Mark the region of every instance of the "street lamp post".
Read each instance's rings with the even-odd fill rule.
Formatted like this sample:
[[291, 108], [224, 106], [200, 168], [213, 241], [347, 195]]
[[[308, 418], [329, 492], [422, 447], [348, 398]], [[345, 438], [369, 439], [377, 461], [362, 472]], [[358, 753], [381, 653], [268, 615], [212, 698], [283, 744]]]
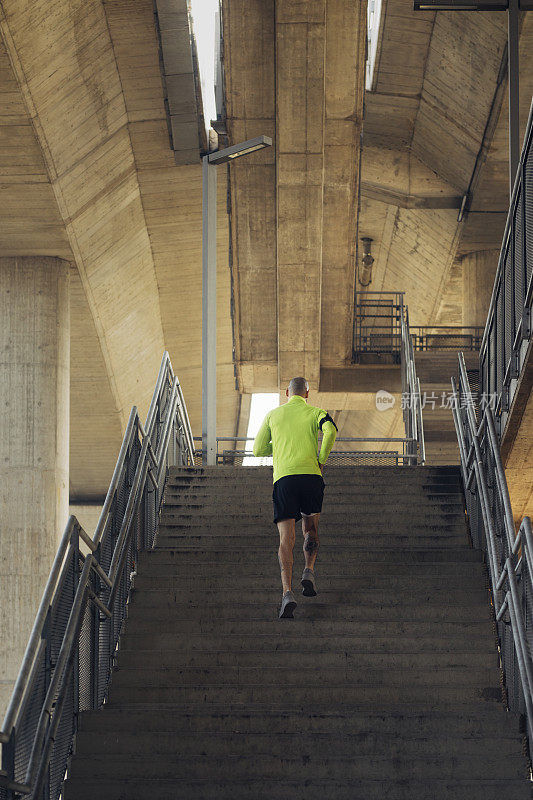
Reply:
[[236, 145], [205, 155], [202, 160], [203, 168], [203, 218], [202, 241], [202, 272], [203, 284], [202, 307], [202, 440], [203, 464], [216, 465], [216, 214], [217, 192], [217, 165], [226, 163], [244, 155], [272, 145], [272, 139], [266, 136], [260, 136]]

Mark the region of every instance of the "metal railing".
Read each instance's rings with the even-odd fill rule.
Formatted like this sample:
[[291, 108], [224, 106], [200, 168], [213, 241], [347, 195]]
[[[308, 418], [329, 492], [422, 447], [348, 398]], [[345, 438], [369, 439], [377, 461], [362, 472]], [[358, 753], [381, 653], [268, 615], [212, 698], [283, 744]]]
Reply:
[[435, 325], [431, 326], [411, 326], [410, 331], [413, 338], [414, 351], [453, 351], [478, 350], [480, 349], [483, 332], [483, 328], [474, 326], [454, 326]]
[[366, 355], [370, 354], [379, 355], [391, 354], [397, 363], [400, 359], [401, 345], [401, 319], [404, 306], [403, 292], [375, 292], [365, 291], [356, 293], [354, 311], [353, 351], [354, 361], [358, 362]]
[[531, 319], [533, 300], [533, 105], [530, 113], [503, 239], [495, 281], [480, 353], [481, 391], [482, 406], [490, 401], [494, 410], [496, 429], [499, 435], [503, 434], [508, 414], [517, 386], [517, 381], [524, 365], [531, 336]]
[[[408, 440], [404, 438], [360, 437], [337, 437], [335, 444], [335, 449], [331, 451], [326, 466], [343, 465], [369, 466], [378, 464], [385, 465], [410, 465], [417, 462], [416, 449], [416, 440]], [[254, 457], [252, 449], [253, 445], [253, 440], [246, 437], [217, 437], [217, 464], [237, 466], [260, 465], [272, 465], [272, 457]], [[195, 461], [198, 465], [202, 464], [201, 436], [194, 439], [201, 445], [196, 451]], [[391, 445], [391, 449], [372, 449], [372, 444], [381, 445], [386, 444]]]
[[413, 339], [410, 333], [408, 308], [401, 307], [401, 366], [402, 388], [402, 399], [405, 439], [409, 443], [408, 452], [412, 459], [413, 463], [425, 464], [425, 445], [420, 384], [416, 371], [413, 343]]
[[41, 800], [59, 799], [80, 711], [99, 708], [105, 700], [139, 551], [152, 548], [169, 464], [193, 464], [194, 444], [180, 385], [172, 370], [169, 356], [165, 352], [147, 418], [143, 427], [136, 408], [132, 409], [112, 479], [94, 536], [90, 538], [73, 515], [69, 519], [46, 586], [0, 734], [2, 746], [2, 769], [0, 773], [0, 800], [12, 800], [20, 796]]
[[[425, 448], [420, 385], [416, 372], [412, 337], [409, 328], [408, 309], [404, 306], [402, 293], [388, 293], [393, 295], [397, 330], [393, 335], [393, 341], [397, 341], [398, 357], [401, 367], [402, 393], [402, 406], [405, 436], [400, 438], [388, 437], [337, 437], [335, 444], [336, 449], [332, 450], [328, 459], [328, 464], [347, 464], [372, 465], [377, 464], [412, 465], [425, 463]], [[251, 461], [253, 441], [246, 437], [217, 437], [216, 463], [248, 466], [256, 463], [269, 464], [271, 460], [263, 459]], [[201, 463], [202, 456], [201, 447], [196, 451], [196, 463]], [[354, 447], [356, 443], [367, 447]], [[338, 449], [338, 444], [347, 445]], [[390, 400], [390, 395], [386, 393], [386, 399]], [[381, 448], [370, 446], [381, 444]], [[244, 443], [244, 447], [237, 446]]]
[[525, 715], [530, 746], [533, 741], [533, 662], [531, 655], [533, 644], [533, 542], [530, 519], [524, 516], [517, 536], [515, 528], [506, 479], [501, 459], [493, 411], [489, 405], [480, 410], [478, 418], [462, 352], [459, 356], [459, 375], [458, 384], [452, 377], [453, 403], [452, 408], [459, 446], [467, 513], [473, 545], [485, 553], [493, 599], [508, 706], [510, 710]]

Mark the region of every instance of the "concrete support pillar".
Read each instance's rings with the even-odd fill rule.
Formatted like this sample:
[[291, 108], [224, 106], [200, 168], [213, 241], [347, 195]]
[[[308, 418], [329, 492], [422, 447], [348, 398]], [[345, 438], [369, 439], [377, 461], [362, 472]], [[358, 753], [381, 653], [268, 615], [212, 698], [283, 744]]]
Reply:
[[0, 717], [5, 710], [56, 550], [68, 517], [69, 499], [69, 389], [70, 351], [69, 264], [61, 259], [46, 257], [0, 257], [0, 593]]
[[462, 325], [467, 326], [485, 326], [499, 257], [499, 250], [492, 249], [490, 250], [478, 251], [467, 254], [462, 258], [463, 276], [463, 302]]

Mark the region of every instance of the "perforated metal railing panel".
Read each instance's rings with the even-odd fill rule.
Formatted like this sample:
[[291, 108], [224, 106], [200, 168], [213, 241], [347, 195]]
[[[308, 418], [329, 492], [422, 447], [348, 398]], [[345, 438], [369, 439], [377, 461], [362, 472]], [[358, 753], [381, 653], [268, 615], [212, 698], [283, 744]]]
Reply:
[[488, 316], [486, 328], [480, 354], [481, 362], [489, 362], [483, 370], [482, 394], [494, 396], [495, 417], [498, 434], [502, 435], [507, 419], [507, 413], [517, 388], [513, 381], [516, 372], [524, 368], [526, 353], [521, 344], [529, 339], [528, 325], [521, 325], [525, 314], [531, 315], [533, 300], [532, 280], [533, 276], [533, 106], [528, 123], [514, 192], [503, 239], [495, 282], [495, 288]]
[[524, 191], [522, 186], [514, 214], [514, 227], [513, 250], [515, 262], [521, 266], [515, 270], [514, 283], [514, 330], [517, 331], [521, 323], [525, 299], [525, 290], [526, 278], [524, 266], [525, 259], [524, 236]]
[[14, 773], [16, 782], [24, 783], [34, 739], [34, 734], [44, 701], [47, 689], [47, 660], [46, 653], [44, 649], [37, 662], [35, 676], [35, 681], [21, 720], [17, 733], [15, 756], [15, 766]]
[[[413, 459], [397, 451], [364, 451], [338, 452], [332, 451], [329, 456], [326, 467], [331, 466], [364, 466], [387, 465], [395, 466], [413, 463]], [[272, 465], [272, 458], [254, 458], [252, 451], [236, 450], [224, 450], [219, 455], [219, 463], [226, 465], [240, 466], [247, 467]], [[200, 451], [198, 455], [198, 465], [202, 464]]]

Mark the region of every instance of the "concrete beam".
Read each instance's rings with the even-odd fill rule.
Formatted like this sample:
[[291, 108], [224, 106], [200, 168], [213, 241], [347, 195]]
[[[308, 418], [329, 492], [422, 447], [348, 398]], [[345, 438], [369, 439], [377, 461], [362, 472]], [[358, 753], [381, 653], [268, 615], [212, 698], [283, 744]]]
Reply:
[[303, 5], [296, 0], [276, 0], [276, 88], [277, 182], [277, 295], [278, 317], [278, 367], [280, 388], [296, 375], [305, 375], [312, 386], [317, 387], [319, 381], [320, 359], [323, 197], [324, 189], [325, 75], [326, 40], [326, 1], [319, 0]]
[[361, 173], [361, 194], [371, 199], [405, 208], [459, 208], [463, 199], [453, 187], [422, 162], [406, 148], [388, 148], [364, 144], [362, 152]]
[[[230, 186], [231, 241], [235, 340], [235, 354], [239, 389], [246, 392], [250, 373], [246, 366], [250, 361], [260, 367], [277, 360], [276, 187], [275, 169], [276, 146], [235, 161], [229, 168]], [[223, 0], [224, 67], [227, 125], [230, 144], [264, 134], [276, 141], [275, 122], [275, 79], [274, 0]]]
[[201, 152], [207, 151], [207, 137], [204, 122], [195, 42], [186, 0], [155, 0], [156, 27], [158, 34], [161, 55], [162, 71], [171, 145], [177, 164], [198, 163]]
[[103, 5], [97, 0], [89, 0], [73, 9], [68, 0], [38, 0], [30, 5], [8, 0], [0, 8], [0, 29], [45, 159], [48, 174], [95, 322], [123, 427], [134, 402], [143, 411], [148, 407], [153, 382], [164, 347], [157, 286], [150, 242], [146, 227], [121, 84]]

